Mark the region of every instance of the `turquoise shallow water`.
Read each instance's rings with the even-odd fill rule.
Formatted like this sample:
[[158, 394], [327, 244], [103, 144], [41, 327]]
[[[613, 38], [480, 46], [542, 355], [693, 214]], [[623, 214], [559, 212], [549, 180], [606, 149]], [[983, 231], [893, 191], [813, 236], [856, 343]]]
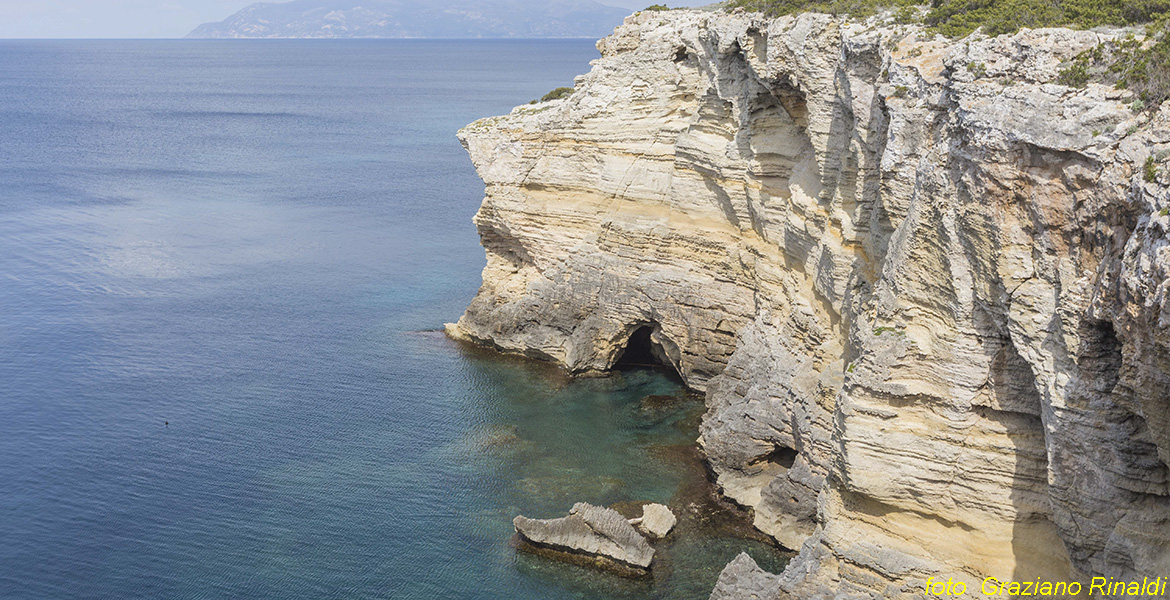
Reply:
[[[704, 598], [723, 563], [745, 548], [772, 569], [784, 559], [765, 545], [729, 534], [735, 519], [711, 501], [692, 444], [701, 403], [659, 372], [629, 372], [602, 379], [569, 380], [553, 368], [461, 347], [434, 331], [460, 313], [477, 288], [484, 256], [470, 221], [483, 190], [454, 134], [459, 127], [567, 84], [596, 56], [592, 41], [374, 42], [105, 41], [101, 42], [0, 42], [0, 598], [534, 598]], [[655, 500], [677, 506], [685, 517], [654, 578], [635, 581], [517, 551], [512, 542], [511, 516], [557, 517], [578, 500], [602, 504]]]

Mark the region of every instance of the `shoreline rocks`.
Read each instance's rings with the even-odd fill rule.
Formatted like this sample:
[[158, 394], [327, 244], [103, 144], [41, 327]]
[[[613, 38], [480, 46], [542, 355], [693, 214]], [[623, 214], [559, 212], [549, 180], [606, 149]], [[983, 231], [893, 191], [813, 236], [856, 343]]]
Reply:
[[723, 569], [708, 600], [760, 600], [773, 598], [779, 586], [780, 577], [764, 570], [746, 553], [741, 553]]
[[677, 519], [667, 506], [655, 503], [648, 503], [643, 508], [643, 517], [631, 519], [630, 523], [652, 538], [663, 538], [667, 536], [677, 523]]
[[514, 527], [522, 539], [536, 546], [609, 559], [630, 567], [649, 569], [654, 556], [654, 550], [645, 537], [619, 513], [613, 509], [595, 506], [585, 503], [576, 503], [568, 516], [554, 519], [533, 519], [518, 515], [513, 521]]

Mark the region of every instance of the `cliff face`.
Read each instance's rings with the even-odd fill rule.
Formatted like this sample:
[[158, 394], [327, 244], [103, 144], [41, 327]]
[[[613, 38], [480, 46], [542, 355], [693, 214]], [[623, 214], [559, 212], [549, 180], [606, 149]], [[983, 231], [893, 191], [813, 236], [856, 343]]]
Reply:
[[459, 133], [488, 189], [476, 220], [488, 258], [482, 289], [451, 334], [562, 363], [575, 372], [612, 367], [639, 330], [692, 387], [708, 392], [701, 442], [726, 494], [755, 510], [756, 525], [801, 554], [772, 585], [780, 596], [920, 596], [927, 577], [963, 579], [975, 593], [986, 575], [1013, 581], [1104, 575], [1121, 578], [1170, 575], [1170, 283], [1166, 174], [1149, 183], [1143, 175], [1146, 158], [1170, 148], [1170, 109], [1151, 117], [1131, 111], [1128, 93], [1097, 85], [1074, 90], [1055, 83], [1061, 64], [1106, 36], [1052, 28], [993, 39], [931, 40], [914, 26], [851, 24], [821, 14], [767, 20], [757, 16], [670, 10], [636, 14], [598, 45], [602, 55], [571, 96], [474, 123]]

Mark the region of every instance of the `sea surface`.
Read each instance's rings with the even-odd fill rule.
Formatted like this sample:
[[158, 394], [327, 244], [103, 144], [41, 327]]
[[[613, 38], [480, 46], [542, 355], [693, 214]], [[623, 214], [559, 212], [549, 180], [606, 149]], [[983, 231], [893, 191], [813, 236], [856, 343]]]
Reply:
[[[614, 599], [705, 599], [723, 565], [742, 550], [775, 571], [785, 556], [737, 529], [735, 513], [712, 499], [693, 445], [702, 404], [665, 373], [633, 370], [598, 379], [571, 380], [555, 368], [460, 346], [437, 332], [458, 317], [477, 289], [484, 256], [471, 220], [484, 190], [454, 133], [473, 119], [502, 113], [584, 73], [597, 54], [591, 41], [0, 41], [0, 598], [7, 599]], [[647, 501], [667, 502], [683, 516], [678, 533], [660, 547], [661, 564], [651, 578], [629, 579], [525, 552], [513, 541], [512, 516], [560, 517], [578, 500], [605, 505]]]

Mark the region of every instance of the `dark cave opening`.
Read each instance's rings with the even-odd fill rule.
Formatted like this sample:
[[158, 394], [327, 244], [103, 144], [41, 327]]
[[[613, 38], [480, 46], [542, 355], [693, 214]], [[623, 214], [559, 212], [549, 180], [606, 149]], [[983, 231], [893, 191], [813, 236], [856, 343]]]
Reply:
[[661, 346], [652, 340], [653, 326], [645, 325], [636, 329], [631, 335], [625, 347], [615, 363], [614, 368], [645, 367], [661, 367], [670, 365]]
[[661, 343], [654, 340], [659, 329], [659, 325], [651, 323], [639, 326], [632, 332], [625, 346], [620, 352], [613, 365], [613, 370], [650, 369], [657, 369], [668, 373], [674, 378], [682, 379]]
[[751, 462], [751, 464], [760, 464], [766, 462], [778, 465], [788, 469], [792, 468], [799, 453], [794, 449], [781, 444], [775, 444], [774, 449], [770, 452], [759, 457]]

